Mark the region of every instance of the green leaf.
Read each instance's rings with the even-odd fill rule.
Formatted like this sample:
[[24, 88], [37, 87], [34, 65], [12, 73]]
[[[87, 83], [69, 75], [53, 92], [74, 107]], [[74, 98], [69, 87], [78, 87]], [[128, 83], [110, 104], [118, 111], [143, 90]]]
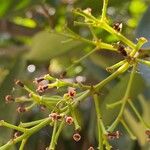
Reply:
[[31, 46], [31, 50], [27, 55], [27, 59], [35, 61], [47, 61], [52, 58], [63, 54], [69, 51], [74, 50], [78, 50], [80, 48], [82, 51], [81, 46], [82, 43], [78, 41], [72, 41], [65, 43], [61, 43], [66, 40], [69, 39], [64, 36], [57, 33], [45, 31], [42, 31], [38, 33], [33, 37]]

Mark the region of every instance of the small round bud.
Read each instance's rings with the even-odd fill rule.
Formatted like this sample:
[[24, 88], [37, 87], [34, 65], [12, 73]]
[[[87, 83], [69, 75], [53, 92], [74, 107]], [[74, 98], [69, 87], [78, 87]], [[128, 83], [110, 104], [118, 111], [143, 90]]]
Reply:
[[16, 80], [15, 83], [15, 84], [21, 86], [19, 87], [24, 87], [24, 85], [20, 80]]
[[150, 130], [146, 130], [145, 133], [146, 135], [150, 136]]
[[14, 99], [12, 96], [12, 95], [9, 95], [5, 96], [5, 102], [7, 103], [9, 103], [15, 100]]
[[17, 108], [17, 112], [20, 113], [26, 112], [26, 111], [25, 107], [21, 106]]
[[67, 117], [66, 118], [66, 122], [69, 126], [70, 125], [73, 123], [73, 118], [69, 116]]
[[71, 86], [68, 90], [68, 94], [70, 97], [74, 97], [76, 94], [75, 88], [71, 88]]
[[80, 141], [81, 137], [82, 136], [78, 133], [76, 133], [73, 135], [73, 139], [77, 142]]
[[89, 150], [94, 150], [94, 148], [92, 146], [87, 149]]

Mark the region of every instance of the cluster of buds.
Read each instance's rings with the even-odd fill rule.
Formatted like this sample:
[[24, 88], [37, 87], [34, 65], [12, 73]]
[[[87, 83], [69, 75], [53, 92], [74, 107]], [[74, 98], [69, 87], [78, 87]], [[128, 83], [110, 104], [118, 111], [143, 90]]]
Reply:
[[68, 125], [72, 125], [73, 121], [74, 121], [72, 117], [71, 116], [67, 116], [65, 119], [65, 120]]
[[78, 133], [74, 133], [73, 136], [74, 141], [78, 142], [79, 141], [81, 140], [81, 135]]
[[61, 120], [63, 116], [59, 114], [55, 113], [51, 113], [49, 116], [51, 120], [52, 118], [52, 121]]
[[150, 130], [146, 130], [145, 133], [148, 137], [147, 136], [147, 141], [150, 142]]
[[119, 139], [121, 135], [122, 135], [120, 131], [117, 131], [113, 132], [108, 132], [107, 134], [107, 138], [111, 140], [118, 139]]

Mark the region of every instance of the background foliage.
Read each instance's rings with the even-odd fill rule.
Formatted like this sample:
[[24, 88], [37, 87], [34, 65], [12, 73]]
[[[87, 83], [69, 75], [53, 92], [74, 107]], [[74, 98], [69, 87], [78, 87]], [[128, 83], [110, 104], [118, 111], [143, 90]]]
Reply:
[[[98, 0], [86, 0], [82, 1], [78, 0], [21, 0], [0, 0], [0, 77], [0, 119], [5, 119], [6, 121], [16, 123], [21, 120], [23, 121], [35, 119], [45, 114], [39, 112], [39, 107], [31, 112], [24, 115], [16, 114], [16, 105], [6, 105], [4, 101], [5, 95], [10, 93], [17, 96], [22, 91], [12, 88], [14, 85], [14, 79], [19, 78], [30, 84], [33, 78], [34, 78], [48, 72], [56, 76], [59, 76], [61, 72], [75, 60], [89, 51], [90, 46], [84, 43], [77, 41], [63, 42], [67, 40], [67, 38], [59, 33], [63, 31], [66, 24], [72, 29], [81, 35], [86, 37], [90, 37], [89, 30], [85, 27], [81, 26], [81, 27], [74, 26], [73, 21], [75, 17], [72, 13], [72, 9], [79, 7], [83, 9], [88, 7], [92, 8], [92, 13], [99, 17], [102, 6], [102, 1]], [[113, 25], [114, 22], [123, 22], [123, 32], [129, 39], [133, 40], [137, 37], [145, 36], [150, 41], [150, 6], [150, 0], [111, 0], [109, 4], [108, 13]], [[107, 66], [112, 64], [122, 57], [118, 54], [101, 52], [96, 52], [76, 66], [68, 72], [68, 79], [73, 80], [80, 78], [85, 79], [85, 83], [95, 83], [108, 75], [104, 68]], [[59, 150], [68, 149], [87, 149], [87, 145], [95, 142], [94, 135], [96, 131], [93, 124], [94, 114], [92, 110], [93, 108], [89, 100], [86, 104], [81, 105], [81, 112], [79, 112], [80, 120], [83, 126], [82, 136], [83, 136], [82, 140], [79, 144], [75, 144], [70, 138], [72, 129], [70, 127], [65, 129], [61, 137], [58, 147]], [[150, 105], [149, 99], [150, 99], [149, 91], [150, 79], [150, 73], [149, 69], [141, 65], [132, 90], [132, 95], [135, 99], [137, 93], [141, 95], [142, 91], [147, 99], [139, 102], [138, 106], [145, 119], [150, 121], [150, 117], [147, 117], [150, 113], [148, 109]], [[131, 141], [123, 130], [123, 135], [119, 141], [113, 141], [114, 147], [124, 150], [139, 149], [148, 149], [148, 146], [143, 138], [142, 130], [142, 125], [133, 120], [133, 116], [127, 111], [127, 116], [128, 123], [139, 138], [139, 141]], [[105, 88], [101, 94], [104, 99], [104, 103], [101, 105], [105, 115], [108, 114], [106, 120], [107, 123], [111, 122], [114, 117], [116, 112], [111, 112], [106, 109], [106, 103], [110, 103], [119, 98], [124, 91], [126, 86], [126, 81], [129, 77], [128, 73], [115, 81], [110, 85]], [[33, 136], [27, 144], [26, 149], [31, 150], [41, 150], [45, 148], [49, 141], [51, 131], [46, 128], [34, 136]], [[0, 128], [0, 144], [4, 143], [12, 136], [12, 132], [7, 129]], [[95, 31], [102, 36], [108, 42], [116, 42], [116, 38], [100, 30]], [[143, 47], [149, 54], [150, 42]]]

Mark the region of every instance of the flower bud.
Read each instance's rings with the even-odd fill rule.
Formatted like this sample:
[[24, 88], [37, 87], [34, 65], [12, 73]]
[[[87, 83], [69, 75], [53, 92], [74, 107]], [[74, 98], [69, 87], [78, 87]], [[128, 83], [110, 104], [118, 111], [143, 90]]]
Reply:
[[17, 112], [20, 113], [26, 112], [26, 108], [22, 106], [21, 106], [17, 108]]
[[24, 87], [24, 85], [20, 80], [16, 80], [15, 83], [17, 85], [21, 87]]
[[118, 22], [113, 25], [113, 29], [114, 29], [118, 32], [120, 32], [122, 30], [123, 24]]
[[71, 88], [71, 86], [68, 90], [68, 93], [69, 97], [74, 97], [76, 94], [75, 88]]
[[78, 133], [76, 133], [73, 135], [73, 139], [77, 142], [80, 141], [81, 137], [82, 136]]
[[67, 116], [69, 117], [66, 117], [66, 122], [69, 126], [70, 125], [73, 123], [73, 118], [71, 116]]
[[12, 96], [12, 95], [9, 95], [5, 96], [5, 102], [7, 103], [9, 103], [15, 100], [14, 99]]

